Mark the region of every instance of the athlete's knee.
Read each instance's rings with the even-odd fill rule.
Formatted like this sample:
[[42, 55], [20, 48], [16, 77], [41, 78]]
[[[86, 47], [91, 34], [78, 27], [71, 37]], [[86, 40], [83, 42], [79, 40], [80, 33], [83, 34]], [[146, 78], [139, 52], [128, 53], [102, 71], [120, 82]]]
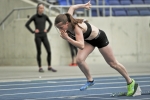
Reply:
[[117, 69], [119, 67], [119, 63], [116, 61], [111, 61], [113, 62], [108, 62], [108, 63], [112, 68]]
[[82, 64], [82, 62], [86, 61], [81, 57], [77, 57], [76, 60], [77, 65], [78, 64]]

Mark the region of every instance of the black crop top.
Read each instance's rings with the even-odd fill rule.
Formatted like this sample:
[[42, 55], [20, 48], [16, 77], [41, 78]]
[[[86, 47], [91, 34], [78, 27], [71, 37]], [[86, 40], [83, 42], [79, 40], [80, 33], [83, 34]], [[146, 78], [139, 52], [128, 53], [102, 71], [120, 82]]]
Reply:
[[[84, 39], [88, 38], [90, 35], [92, 31], [91, 25], [87, 22], [83, 22], [87, 25], [87, 30], [84, 34], [83, 32]], [[68, 36], [75, 40], [75, 34], [74, 34], [67, 30]]]
[[85, 39], [89, 37], [92, 31], [91, 25], [87, 22], [83, 22], [87, 25], [87, 31], [83, 34], [84, 38]]

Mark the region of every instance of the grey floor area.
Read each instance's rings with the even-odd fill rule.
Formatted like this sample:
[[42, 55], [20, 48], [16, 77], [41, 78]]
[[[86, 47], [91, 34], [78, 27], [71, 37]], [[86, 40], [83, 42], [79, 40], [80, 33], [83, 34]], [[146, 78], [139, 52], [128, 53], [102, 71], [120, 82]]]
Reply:
[[[0, 66], [0, 81], [8, 81], [27, 80], [31, 80], [48, 79], [55, 79], [72, 78], [76, 78], [80, 77], [84, 78], [85, 77], [78, 67], [62, 66], [53, 66], [53, 68], [57, 69], [57, 72], [55, 73], [47, 70], [47, 66], [43, 66], [43, 69], [46, 71], [43, 73], [39, 73], [38, 71], [38, 67], [36, 66]], [[120, 76], [120, 74], [115, 70], [111, 68], [106, 64], [104, 63], [105, 64], [93, 65], [89, 65], [89, 68], [92, 75], [94, 77], [114, 76]], [[122, 63], [125, 67], [130, 75], [145, 75], [150, 74], [150, 63]]]

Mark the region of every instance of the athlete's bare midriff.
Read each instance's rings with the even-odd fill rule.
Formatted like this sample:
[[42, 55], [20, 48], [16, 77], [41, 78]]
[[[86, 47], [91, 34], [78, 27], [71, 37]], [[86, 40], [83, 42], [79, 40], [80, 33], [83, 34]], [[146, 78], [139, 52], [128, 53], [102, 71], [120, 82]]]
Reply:
[[[91, 40], [95, 38], [98, 34], [99, 33], [99, 29], [93, 25], [91, 24], [90, 23], [92, 30], [92, 31], [89, 37], [84, 40]], [[83, 30], [82, 28], [83, 34], [87, 31], [87, 25], [83, 22], [84, 23], [79, 23], [77, 24], [83, 28]]]

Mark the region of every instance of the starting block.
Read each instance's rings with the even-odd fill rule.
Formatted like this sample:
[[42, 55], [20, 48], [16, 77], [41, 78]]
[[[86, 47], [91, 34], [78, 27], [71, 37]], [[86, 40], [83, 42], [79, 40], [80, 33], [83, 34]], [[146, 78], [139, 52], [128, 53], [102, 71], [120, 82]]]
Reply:
[[[150, 91], [142, 91], [139, 85], [137, 84], [139, 83], [136, 83], [134, 89], [135, 90], [137, 91], [134, 91], [133, 95], [131, 96], [135, 97], [133, 96], [146, 95], [150, 95]], [[126, 96], [127, 96], [127, 92], [119, 92], [117, 93], [113, 93], [109, 96], [113, 97]]]
[[136, 82], [135, 85], [134, 90], [136, 90], [133, 94], [132, 96], [136, 96], [141, 95], [141, 91], [142, 92], [140, 87]]

